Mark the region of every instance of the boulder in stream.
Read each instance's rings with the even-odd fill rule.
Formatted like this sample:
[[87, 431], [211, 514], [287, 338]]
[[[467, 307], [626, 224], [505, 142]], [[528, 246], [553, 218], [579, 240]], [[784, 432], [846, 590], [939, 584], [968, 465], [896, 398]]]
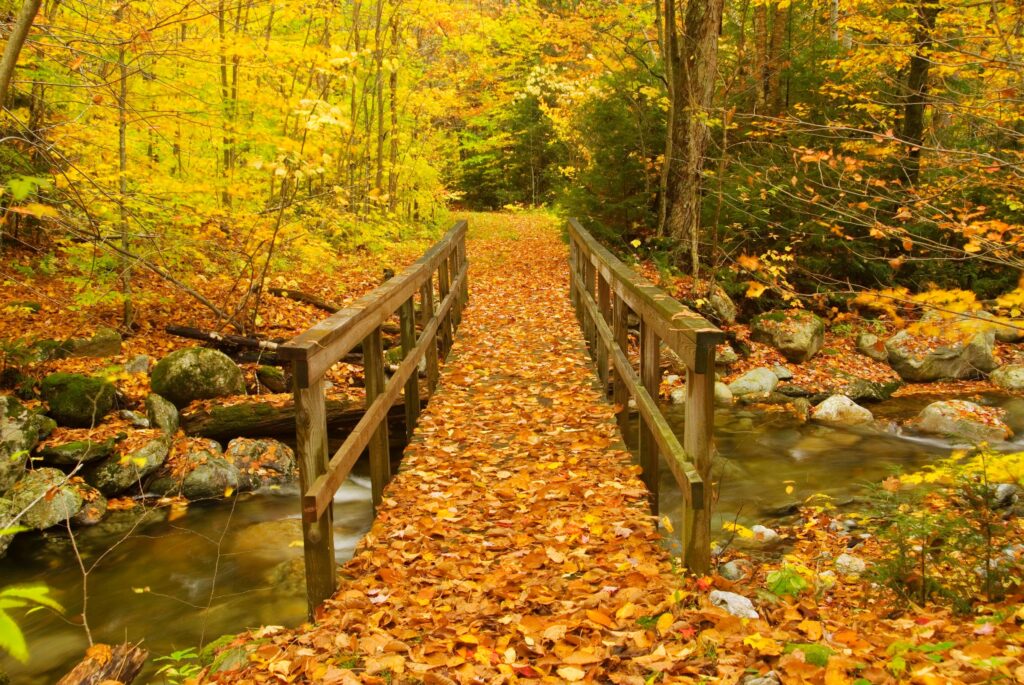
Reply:
[[157, 470], [166, 461], [172, 441], [169, 436], [162, 435], [154, 437], [137, 449], [123, 455], [115, 453], [101, 461], [89, 465], [84, 472], [84, 480], [106, 496], [113, 496], [135, 487], [150, 474]]
[[823, 423], [848, 426], [869, 424], [874, 418], [870, 411], [860, 406], [848, 397], [844, 395], [833, 395], [813, 408], [810, 415], [812, 420]]
[[179, 414], [177, 408], [172, 403], [156, 393], [150, 393], [145, 400], [145, 405], [149, 422], [152, 427], [158, 428], [168, 435], [172, 435], [176, 433], [179, 427]]
[[25, 510], [25, 513], [17, 523], [26, 527], [42, 530], [64, 522], [76, 515], [82, 507], [83, 497], [76, 486], [68, 482], [68, 476], [58, 469], [50, 468], [41, 468], [28, 471], [8, 493], [10, 499], [17, 511]]
[[25, 471], [29, 453], [36, 446], [44, 431], [49, 432], [49, 426], [45, 426], [40, 417], [22, 405], [17, 399], [5, 395], [0, 397], [0, 496], [9, 489], [22, 475]]
[[229, 443], [223, 456], [239, 470], [238, 486], [240, 490], [255, 490], [266, 486], [281, 485], [292, 481], [297, 473], [296, 455], [288, 445], [274, 439], [260, 439], [236, 438]]
[[62, 426], [87, 428], [97, 425], [113, 406], [115, 391], [113, 384], [101, 378], [79, 374], [59, 372], [48, 375], [44, 378], [41, 385], [41, 394], [49, 406], [49, 414]]
[[150, 492], [162, 495], [181, 495], [190, 500], [217, 499], [226, 497], [239, 489], [240, 474], [238, 468], [225, 458], [221, 446], [215, 441], [202, 438], [190, 438], [184, 444], [184, 453], [180, 454], [154, 477], [148, 488]]
[[240, 369], [228, 356], [217, 350], [199, 347], [177, 350], [156, 363], [151, 374], [151, 386], [153, 391], [171, 401], [176, 407], [181, 408], [195, 400], [245, 394], [245, 385], [243, 375]]
[[1008, 364], [995, 369], [990, 375], [990, 380], [996, 385], [1006, 390], [1014, 392], [1019, 392], [1024, 391], [1024, 364]]
[[746, 372], [727, 386], [734, 396], [759, 395], [766, 396], [776, 389], [780, 379], [769, 369], [761, 367]]
[[72, 517], [71, 521], [75, 526], [87, 527], [97, 525], [106, 515], [108, 502], [106, 497], [97, 489], [87, 484], [80, 483], [75, 486], [82, 497], [83, 503], [79, 512]]
[[917, 417], [908, 423], [908, 427], [923, 433], [932, 434], [972, 443], [987, 442], [1003, 442], [1012, 436], [1012, 430], [1003, 422], [1004, 411], [997, 408], [981, 406], [972, 402], [962, 400], [935, 401], [923, 409]]
[[863, 332], [858, 335], [856, 342], [856, 348], [859, 353], [876, 361], [883, 362], [888, 361], [888, 351], [884, 341], [874, 334], [869, 332]]
[[[9, 499], [0, 498], [0, 531], [9, 530], [15, 526], [14, 517], [19, 511]], [[3, 558], [10, 543], [14, 538], [14, 534], [0, 532], [0, 558]]]
[[980, 330], [974, 327], [944, 327], [933, 324], [919, 322], [898, 333], [886, 342], [889, 363], [903, 380], [911, 382], [928, 382], [943, 379], [957, 379], [974, 378], [995, 369], [994, 351], [995, 333], [991, 330]]
[[46, 445], [39, 450], [39, 455], [49, 464], [60, 466], [74, 466], [80, 463], [88, 463], [112, 455], [116, 447], [117, 438], [111, 438], [104, 441], [95, 441], [87, 439], [76, 440], [60, 444]]
[[769, 344], [779, 350], [787, 360], [793, 363], [801, 363], [813, 357], [821, 348], [824, 342], [825, 325], [823, 321], [814, 314], [805, 310], [790, 310], [788, 311], [774, 311], [759, 315], [751, 321], [751, 340]]
[[714, 388], [714, 401], [717, 406], [730, 406], [733, 404], [734, 400], [733, 394], [729, 386], [724, 383], [716, 381]]

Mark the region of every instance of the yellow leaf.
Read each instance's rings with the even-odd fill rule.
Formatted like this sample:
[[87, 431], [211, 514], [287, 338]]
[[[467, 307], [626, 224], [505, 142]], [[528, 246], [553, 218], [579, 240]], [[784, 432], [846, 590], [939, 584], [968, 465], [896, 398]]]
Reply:
[[966, 243], [963, 248], [965, 252], [972, 253], [976, 253], [981, 251], [981, 246], [977, 242], [971, 241]]
[[613, 628], [614, 624], [613, 620], [608, 615], [601, 611], [592, 609], [586, 611], [587, 618], [600, 625], [609, 628]]
[[557, 669], [557, 674], [565, 680], [570, 682], [574, 682], [582, 680], [586, 674], [582, 669], [572, 666], [565, 666]]
[[748, 281], [748, 289], [745, 294], [746, 298], [755, 299], [760, 297], [767, 288], [765, 285], [752, 281]]
[[739, 266], [750, 271], [756, 271], [760, 268], [760, 264], [758, 258], [754, 256], [744, 255], [738, 256], [737, 262]]
[[38, 203], [30, 203], [20, 206], [7, 208], [9, 211], [20, 214], [33, 216], [39, 218], [57, 218], [59, 214], [56, 208]]
[[741, 538], [752, 539], [754, 538], [754, 534], [752, 530], [740, 524], [726, 520], [722, 525], [723, 530], [734, 532]]
[[629, 243], [635, 248], [639, 248], [641, 244], [641, 240], [635, 239]]
[[819, 621], [805, 620], [799, 623], [797, 627], [813, 642], [820, 640], [823, 632], [822, 625]]
[[107, 664], [112, 658], [112, 650], [107, 644], [98, 643], [87, 649], [85, 654], [86, 658], [96, 661], [102, 666]]
[[760, 654], [766, 656], [773, 656], [781, 654], [783, 650], [782, 645], [777, 641], [769, 637], [763, 636], [759, 632], [744, 638], [743, 643], [753, 648]]
[[668, 533], [674, 533], [674, 527], [671, 522], [668, 516], [663, 516], [661, 520], [662, 525]]
[[223, 497], [227, 498], [231, 497], [234, 491], [234, 487], [228, 485], [225, 489]]
[[656, 625], [657, 632], [662, 635], [665, 635], [669, 630], [675, 621], [674, 617], [671, 613], [665, 612], [658, 619]]

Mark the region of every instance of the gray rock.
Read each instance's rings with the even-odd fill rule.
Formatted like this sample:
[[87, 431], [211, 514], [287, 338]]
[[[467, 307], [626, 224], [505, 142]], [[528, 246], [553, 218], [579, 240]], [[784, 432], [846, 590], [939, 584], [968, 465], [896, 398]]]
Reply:
[[736, 323], [737, 313], [737, 308], [735, 304], [723, 288], [715, 284], [712, 288], [708, 298], [708, 305], [712, 313], [722, 324], [731, 325]]
[[[0, 531], [8, 530], [15, 527], [16, 524], [14, 518], [18, 511], [9, 499], [0, 498]], [[4, 557], [9, 546], [14, 537], [14, 533], [6, 533], [0, 532], [0, 560]]]
[[886, 341], [889, 363], [903, 380], [911, 382], [926, 382], [944, 379], [961, 379], [977, 377], [994, 369], [996, 365], [993, 354], [994, 350], [995, 334], [991, 330], [968, 333], [959, 339], [955, 333], [943, 339], [918, 330], [905, 329]]
[[751, 395], [766, 395], [774, 391], [780, 381], [770, 369], [761, 367], [749, 371], [728, 385], [729, 390], [736, 396]]
[[29, 471], [7, 494], [17, 511], [25, 510], [25, 513], [17, 523], [26, 527], [42, 530], [64, 522], [76, 515], [82, 507], [83, 499], [77, 488], [68, 482], [68, 476], [58, 469], [48, 468], [42, 468]]
[[42, 380], [41, 393], [49, 406], [49, 414], [61, 425], [72, 427], [92, 427], [98, 424], [113, 406], [115, 390], [113, 385], [104, 379], [80, 374], [62, 373], [49, 374]]
[[290, 391], [289, 381], [283, 369], [272, 366], [262, 365], [257, 368], [256, 375], [258, 382], [272, 393], [284, 393]]
[[175, 351], [156, 364], [151, 372], [151, 386], [153, 391], [169, 400], [178, 408], [184, 407], [194, 400], [244, 394], [245, 388], [243, 375], [239, 367], [226, 355], [216, 350], [196, 347]]
[[801, 421], [806, 421], [809, 417], [813, 407], [810, 401], [804, 397], [798, 397], [793, 400], [792, 404], [794, 413]]
[[731, 346], [726, 345], [722, 351], [717, 352], [715, 359], [715, 365], [725, 367], [733, 365], [740, 359]]
[[1021, 487], [1014, 483], [1000, 483], [992, 486], [992, 495], [993, 505], [997, 508], [1003, 508], [1011, 506], [1017, 502], [1020, 498], [1022, 493]]
[[685, 403], [686, 399], [686, 392], [685, 388], [674, 388], [670, 393], [670, 400], [672, 404], [681, 405]]
[[1024, 320], [999, 317], [985, 311], [978, 311], [959, 318], [968, 320], [972, 317], [977, 323], [979, 319], [987, 323], [978, 323], [985, 328], [991, 330], [995, 333], [996, 341], [1008, 343], [1017, 343], [1024, 339]]
[[141, 414], [137, 412], [129, 410], [120, 410], [118, 413], [119, 418], [129, 421], [134, 428], [147, 429], [151, 427], [149, 419]]
[[752, 526], [751, 530], [754, 534], [754, 539], [759, 542], [767, 544], [777, 541], [780, 537], [778, 533], [773, 529], [759, 524]]
[[769, 344], [778, 349], [791, 363], [801, 363], [813, 357], [822, 347], [824, 340], [825, 326], [823, 321], [812, 313], [805, 310], [793, 310], [789, 311], [775, 311], [757, 316], [751, 322], [751, 340]]
[[179, 426], [179, 413], [176, 407], [170, 402], [156, 393], [150, 393], [145, 400], [145, 405], [147, 412], [147, 416], [151, 426], [163, 430], [166, 434], [171, 435], [175, 434], [178, 430]]
[[147, 355], [141, 354], [135, 356], [125, 364], [125, 371], [129, 373], [148, 373], [153, 363], [152, 358]]
[[163, 495], [181, 495], [190, 500], [217, 499], [225, 497], [228, 491], [238, 491], [240, 476], [238, 468], [225, 458], [220, 445], [212, 440], [199, 440], [190, 442], [190, 449], [180, 458], [185, 461], [184, 476], [179, 479], [165, 469], [161, 470], [149, 485], [148, 491]]
[[859, 353], [876, 361], [883, 362], [888, 361], [888, 351], [884, 341], [874, 334], [867, 332], [862, 332], [858, 336], [856, 343], [856, 348]]
[[730, 406], [733, 404], [734, 400], [733, 394], [728, 385], [721, 382], [716, 382], [714, 388], [714, 401], [717, 406]]
[[727, 580], [733, 581], [737, 581], [743, 578], [746, 574], [749, 564], [741, 564], [740, 562], [733, 560], [722, 565], [719, 569], [719, 575], [720, 575]]
[[916, 418], [909, 422], [908, 426], [918, 431], [971, 442], [1002, 442], [1012, 436], [1012, 431], [1002, 420], [1003, 410], [983, 407], [972, 402], [960, 400], [938, 401], [925, 407]]
[[792, 380], [794, 376], [791, 370], [784, 366], [780, 365], [775, 365], [772, 370], [773, 372], [780, 381]]
[[84, 484], [80, 484], [76, 486], [83, 499], [83, 504], [80, 511], [70, 520], [75, 526], [88, 527], [98, 524], [104, 517], [107, 511], [107, 498], [94, 487]]
[[101, 358], [115, 356], [121, 354], [122, 337], [117, 331], [106, 327], [100, 327], [91, 338], [81, 339], [70, 339], [66, 341], [62, 345], [69, 356], [80, 357], [90, 357]]
[[297, 473], [297, 467], [295, 453], [289, 446], [277, 440], [263, 439], [236, 438], [229, 443], [224, 453], [225, 459], [234, 465], [239, 471], [238, 488], [244, 491], [272, 485], [280, 485], [293, 481]]
[[0, 396], [0, 496], [9, 489], [24, 473], [30, 452], [38, 442], [45, 427], [38, 416], [26, 408], [15, 398], [8, 396]]
[[880, 402], [890, 399], [893, 393], [904, 384], [900, 381], [887, 382], [885, 383], [866, 380], [843, 372], [836, 372], [837, 377], [847, 380], [845, 384], [835, 390], [835, 394], [845, 395], [856, 402]]
[[813, 408], [810, 415], [812, 420], [824, 423], [850, 426], [870, 423], [874, 417], [870, 411], [860, 406], [844, 395], [833, 395]]
[[854, 555], [844, 553], [837, 557], [835, 561], [835, 568], [838, 573], [845, 575], [861, 575], [866, 569], [866, 562], [862, 559]]
[[725, 591], [714, 590], [709, 593], [709, 599], [712, 605], [723, 609], [732, 615], [742, 618], [758, 619], [759, 615], [753, 606], [752, 602], [747, 598], [739, 594]]
[[763, 675], [757, 675], [751, 674], [744, 676], [739, 685], [782, 685], [780, 678], [774, 671], [769, 671]]
[[111, 438], [105, 441], [79, 440], [57, 445], [48, 445], [39, 450], [39, 454], [47, 463], [62, 466], [74, 466], [80, 463], [89, 463], [111, 455], [115, 450], [117, 439]]
[[1010, 364], [999, 367], [990, 373], [990, 380], [998, 386], [1010, 391], [1019, 392], [1024, 391], [1024, 364]]
[[168, 455], [172, 439], [168, 436], [161, 436], [150, 441], [137, 450], [122, 456], [116, 453], [101, 461], [90, 465], [84, 472], [84, 480], [108, 497], [138, 486], [141, 481], [162, 466]]

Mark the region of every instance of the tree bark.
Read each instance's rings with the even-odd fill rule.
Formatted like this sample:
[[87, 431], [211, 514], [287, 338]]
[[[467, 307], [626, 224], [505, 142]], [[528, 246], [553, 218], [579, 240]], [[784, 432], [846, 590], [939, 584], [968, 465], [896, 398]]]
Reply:
[[0, 58], [0, 108], [6, 103], [8, 93], [19, 56], [41, 5], [41, 0], [25, 0], [15, 22], [14, 27], [5, 47], [2, 58]]
[[783, 108], [784, 99], [781, 88], [781, 75], [783, 64], [783, 40], [786, 27], [787, 7], [778, 1], [774, 7], [768, 53], [765, 96], [765, 102], [768, 114], [777, 115]]
[[95, 656], [88, 656], [71, 671], [58, 681], [57, 685], [100, 685], [101, 683], [114, 681], [127, 685], [133, 682], [140, 672], [148, 656], [148, 652], [140, 647], [126, 643], [115, 647], [110, 652], [110, 658], [106, 659]]
[[713, 95], [717, 63], [718, 39], [724, 0], [687, 2], [681, 33], [677, 38], [678, 48], [671, 54], [674, 92], [672, 138], [673, 156], [671, 162], [669, 184], [668, 229], [677, 242], [677, 261], [686, 266], [683, 256], [689, 251], [689, 270], [696, 279], [699, 271], [699, 238], [703, 163], [709, 137], [707, 120]]
[[931, 62], [930, 53], [933, 43], [932, 35], [941, 6], [937, 2], [926, 0], [918, 3], [914, 39], [916, 49], [910, 60], [907, 79], [907, 93], [903, 110], [903, 119], [900, 137], [907, 146], [907, 155], [901, 167], [902, 180], [910, 186], [917, 185], [920, 173], [920, 158], [924, 135], [924, 117], [927, 100], [929, 74]]

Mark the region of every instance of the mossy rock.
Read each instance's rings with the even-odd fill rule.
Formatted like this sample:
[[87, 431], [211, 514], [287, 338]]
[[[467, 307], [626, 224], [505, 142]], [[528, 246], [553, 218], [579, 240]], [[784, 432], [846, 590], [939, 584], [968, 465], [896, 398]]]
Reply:
[[113, 454], [102, 461], [91, 464], [84, 472], [84, 479], [106, 496], [112, 496], [132, 488], [159, 468], [166, 460], [171, 444], [171, 437], [161, 436], [150, 441], [137, 450], [126, 455]]
[[179, 425], [179, 414], [177, 408], [169, 401], [156, 393], [152, 393], [145, 399], [145, 405], [147, 412], [147, 416], [151, 426], [162, 430], [167, 434], [172, 435], [177, 432]]
[[25, 471], [29, 453], [43, 436], [52, 429], [50, 419], [45, 420], [25, 407], [15, 398], [8, 396], [0, 396], [0, 495], [12, 487]]
[[99, 423], [113, 406], [115, 390], [111, 383], [103, 379], [85, 375], [60, 372], [48, 375], [43, 380], [41, 386], [42, 395], [49, 405], [49, 414], [61, 425], [72, 427], [91, 427]]
[[64, 522], [76, 515], [82, 507], [83, 497], [75, 486], [67, 482], [68, 478], [62, 471], [52, 468], [42, 468], [29, 471], [9, 492], [9, 497], [18, 511], [27, 510], [18, 523], [26, 527], [42, 530]]
[[151, 387], [154, 392], [169, 400], [180, 409], [195, 400], [245, 394], [245, 384], [241, 369], [226, 355], [216, 350], [198, 347], [179, 350], [170, 354], [155, 365], [151, 374]]
[[801, 363], [811, 358], [821, 349], [824, 342], [825, 325], [821, 319], [812, 313], [805, 310], [775, 311], [759, 315], [751, 321], [751, 340], [768, 344], [778, 349], [789, 362]]
[[[18, 512], [13, 503], [8, 499], [0, 498], [0, 531], [2, 531], [12, 527], [14, 517]], [[0, 558], [3, 558], [10, 543], [14, 538], [14, 534], [0, 533]]]
[[116, 446], [117, 438], [111, 438], [104, 441], [78, 440], [58, 445], [49, 445], [39, 450], [39, 455], [50, 464], [61, 466], [72, 466], [82, 463], [88, 463], [112, 455]]
[[273, 393], [284, 393], [289, 391], [289, 380], [283, 369], [274, 366], [262, 365], [257, 368], [256, 376], [260, 384]]
[[70, 356], [102, 358], [121, 354], [122, 337], [117, 331], [106, 327], [100, 327], [91, 338], [71, 339], [64, 342], [62, 346]]

